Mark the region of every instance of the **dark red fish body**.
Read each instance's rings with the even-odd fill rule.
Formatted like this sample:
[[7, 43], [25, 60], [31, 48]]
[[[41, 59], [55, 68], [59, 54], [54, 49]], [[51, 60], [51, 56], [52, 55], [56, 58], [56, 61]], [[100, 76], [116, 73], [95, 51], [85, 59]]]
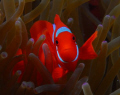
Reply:
[[[63, 77], [61, 76], [65, 74], [63, 74], [63, 71], [74, 71], [76, 67], [77, 63], [79, 59], [85, 60], [89, 59], [93, 59], [97, 57], [97, 55], [94, 50], [92, 44], [93, 40], [95, 39], [97, 35], [97, 31], [84, 43], [82, 47], [78, 48], [78, 46], [76, 42], [76, 39], [74, 35], [71, 31], [60, 19], [58, 15], [56, 15], [54, 20], [54, 24], [49, 23], [51, 22], [43, 21], [39, 21], [35, 22], [33, 26], [32, 26], [30, 30], [31, 36], [35, 41], [36, 42], [41, 35], [44, 34], [46, 37], [45, 41], [44, 40], [43, 44], [46, 43], [48, 46], [52, 54], [53, 62], [53, 68], [52, 75], [55, 80], [56, 75], [58, 78]], [[39, 58], [45, 65], [45, 58], [41, 45], [39, 53]], [[62, 71], [62, 74], [59, 73], [61, 73]], [[62, 69], [64, 70], [61, 70]]]

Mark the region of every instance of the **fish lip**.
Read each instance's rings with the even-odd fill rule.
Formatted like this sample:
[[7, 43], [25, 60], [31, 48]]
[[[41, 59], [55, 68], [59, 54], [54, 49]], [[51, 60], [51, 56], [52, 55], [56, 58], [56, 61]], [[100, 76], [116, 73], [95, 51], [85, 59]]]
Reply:
[[[60, 61], [64, 63], [70, 63], [68, 62], [64, 61], [61, 57], [58, 50], [57, 45], [56, 47], [57, 55]], [[74, 60], [70, 61], [72, 62], [76, 61], [78, 59], [79, 53], [78, 45], [76, 45], [77, 50], [77, 54]], [[67, 49], [66, 49], [64, 50], [69, 50]]]

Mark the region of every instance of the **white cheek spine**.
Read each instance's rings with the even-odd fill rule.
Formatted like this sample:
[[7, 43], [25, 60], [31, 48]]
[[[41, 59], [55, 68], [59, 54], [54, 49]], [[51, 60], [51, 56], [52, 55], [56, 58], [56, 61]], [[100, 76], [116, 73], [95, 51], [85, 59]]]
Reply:
[[70, 31], [71, 30], [66, 27], [62, 27], [58, 29], [56, 33], [56, 37], [61, 33], [66, 31], [70, 33], [73, 33]]
[[[68, 63], [67, 62], [63, 60], [60, 56], [59, 52], [58, 51], [58, 47], [56, 46], [57, 55], [60, 61], [64, 63]], [[76, 61], [78, 58], [79, 54], [79, 50], [78, 45], [77, 46], [76, 44], [77, 54], [75, 58], [72, 62]]]

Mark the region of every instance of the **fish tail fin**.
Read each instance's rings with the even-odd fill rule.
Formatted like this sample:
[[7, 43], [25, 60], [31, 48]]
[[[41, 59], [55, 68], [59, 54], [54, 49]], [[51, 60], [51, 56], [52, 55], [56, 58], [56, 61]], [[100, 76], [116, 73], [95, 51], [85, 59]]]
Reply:
[[42, 20], [35, 22], [31, 28], [30, 31], [31, 36], [36, 42], [38, 38], [43, 34], [46, 36], [46, 31], [53, 32], [53, 27], [51, 23], [47, 21]]
[[97, 36], [97, 31], [95, 31], [89, 39], [84, 43], [82, 47], [80, 47], [79, 52], [79, 59], [85, 60], [89, 59], [87, 60], [92, 59], [93, 59], [97, 57], [97, 55], [93, 47], [92, 43]]

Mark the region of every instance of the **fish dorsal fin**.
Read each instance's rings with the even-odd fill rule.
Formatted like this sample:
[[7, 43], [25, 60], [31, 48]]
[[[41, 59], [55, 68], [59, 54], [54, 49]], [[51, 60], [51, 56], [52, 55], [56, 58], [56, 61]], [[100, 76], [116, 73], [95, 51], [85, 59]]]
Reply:
[[60, 22], [61, 22], [60, 18], [58, 14], [56, 14], [54, 20], [55, 25], [56, 24]]
[[52, 34], [53, 30], [53, 27], [51, 23], [47, 21], [41, 20], [36, 22], [35, 22], [31, 28], [30, 31], [31, 36], [35, 41], [35, 43], [42, 34], [46, 35], [46, 32], [49, 32], [49, 34]]
[[93, 46], [92, 47], [92, 43], [97, 36], [97, 32], [96, 30], [94, 34], [92, 34], [92, 36], [82, 45], [84, 46], [80, 47], [79, 52], [79, 58], [83, 60], [88, 60], [86, 59], [90, 60], [88, 59], [93, 59], [97, 57], [96, 51], [95, 53]]
[[55, 25], [59, 28], [62, 27], [67, 27], [61, 20], [58, 14], [56, 14], [54, 20]]

